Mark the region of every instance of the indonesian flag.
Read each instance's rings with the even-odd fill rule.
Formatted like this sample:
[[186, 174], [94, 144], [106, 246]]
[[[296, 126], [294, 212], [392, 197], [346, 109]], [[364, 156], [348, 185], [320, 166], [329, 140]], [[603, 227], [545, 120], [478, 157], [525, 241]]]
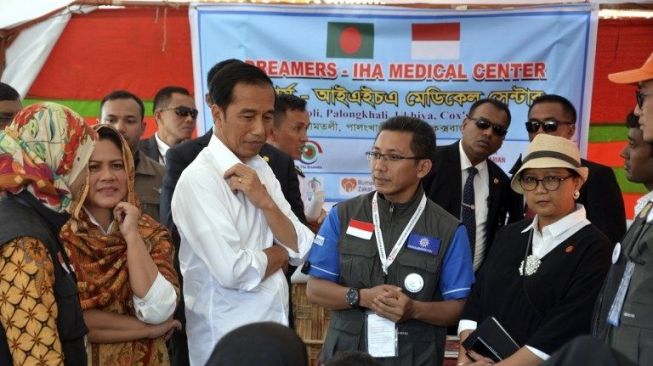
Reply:
[[460, 55], [460, 23], [438, 23], [436, 24], [412, 24], [412, 33], [411, 56], [414, 59], [427, 59], [431, 60], [440, 59], [458, 59]]
[[370, 240], [372, 236], [374, 229], [374, 225], [371, 223], [360, 221], [351, 218], [347, 229], [346, 234], [361, 238], [366, 240]]

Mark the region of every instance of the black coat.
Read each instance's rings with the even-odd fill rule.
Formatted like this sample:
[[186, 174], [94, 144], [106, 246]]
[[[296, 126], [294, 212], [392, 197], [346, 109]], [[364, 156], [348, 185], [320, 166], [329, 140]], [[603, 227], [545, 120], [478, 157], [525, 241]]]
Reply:
[[[450, 145], [437, 147], [432, 159], [433, 165], [431, 171], [423, 180], [424, 187], [427, 197], [439, 205], [456, 218], [461, 218], [462, 186], [462, 176], [459, 147], [459, 141]], [[498, 165], [488, 159], [487, 161], [489, 180], [488, 213], [486, 243], [486, 253], [488, 253], [496, 232], [499, 227], [503, 226], [506, 222], [514, 222], [522, 219], [522, 213], [517, 207], [516, 201], [519, 196], [511, 190], [509, 178]]]
[[[625, 211], [622, 194], [614, 173], [610, 167], [596, 163], [581, 158], [581, 166], [587, 167], [589, 171], [588, 178], [581, 188], [579, 197], [577, 203], [584, 205], [586, 211], [587, 219], [606, 235], [610, 240], [614, 244], [621, 241], [626, 231], [626, 220]], [[521, 156], [510, 171], [510, 174], [514, 175], [522, 165]], [[523, 199], [522, 197], [520, 208], [523, 216]]]

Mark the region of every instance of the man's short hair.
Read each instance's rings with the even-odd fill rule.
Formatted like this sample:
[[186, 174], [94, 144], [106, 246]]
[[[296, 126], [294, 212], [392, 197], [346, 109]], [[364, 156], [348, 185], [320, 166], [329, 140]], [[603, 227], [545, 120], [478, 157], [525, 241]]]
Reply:
[[476, 109], [484, 104], [488, 103], [492, 105], [496, 108], [506, 113], [507, 117], [507, 123], [509, 127], [511, 120], [511, 114], [508, 106], [504, 103], [496, 99], [490, 98], [483, 98], [475, 102], [470, 108], [468, 115], [471, 117]]
[[269, 85], [274, 90], [273, 84], [271, 80], [264, 71], [257, 67], [243, 62], [235, 62], [227, 65], [219, 71], [216, 74], [211, 80], [209, 87], [210, 96], [212, 101], [218, 106], [225, 110], [232, 101], [233, 97], [233, 90], [238, 83], [243, 83], [251, 85]]
[[216, 74], [223, 68], [229, 64], [242, 62], [241, 60], [233, 58], [230, 59], [222, 60], [211, 67], [207, 74], [207, 86], [211, 85], [211, 81]]
[[421, 119], [405, 116], [397, 116], [384, 121], [380, 126], [378, 136], [383, 130], [391, 131], [408, 132], [412, 133], [411, 148], [414, 156], [422, 158], [430, 158], [435, 151], [436, 145], [436, 137], [433, 127]]
[[20, 100], [20, 95], [13, 87], [8, 84], [1, 82], [0, 83], [0, 101], [4, 101], [8, 100], [11, 101]]
[[559, 95], [553, 94], [545, 94], [535, 99], [529, 108], [528, 115], [530, 115], [531, 111], [537, 104], [544, 103], [555, 103], [560, 104], [563, 110], [563, 113], [567, 114], [570, 119], [568, 122], [576, 123], [577, 117], [577, 113], [575, 108], [573, 104], [566, 98]]
[[285, 117], [286, 112], [290, 110], [294, 110], [298, 111], [305, 112], [307, 103], [306, 100], [291, 94], [279, 94], [276, 98], [275, 104], [274, 121], [274, 127], [278, 128]]
[[379, 362], [370, 355], [369, 354], [359, 350], [349, 350], [347, 351], [339, 352], [334, 355], [326, 364], [326, 366], [381, 366], [381, 363]]
[[179, 86], [167, 86], [160, 89], [156, 94], [153, 101], [153, 113], [160, 109], [167, 107], [172, 97], [172, 94], [176, 94], [175, 93], [184, 95], [191, 96], [187, 89]]
[[132, 93], [126, 90], [114, 90], [108, 94], [101, 100], [100, 109], [101, 110], [106, 102], [121, 99], [129, 99], [134, 100], [138, 105], [140, 110], [141, 122], [144, 118], [144, 103], [139, 97]]

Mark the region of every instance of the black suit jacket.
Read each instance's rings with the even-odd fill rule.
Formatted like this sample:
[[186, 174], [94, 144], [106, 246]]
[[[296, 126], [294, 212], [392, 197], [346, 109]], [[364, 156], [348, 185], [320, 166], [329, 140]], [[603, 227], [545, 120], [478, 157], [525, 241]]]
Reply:
[[[580, 196], [577, 202], [584, 205], [587, 215], [587, 219], [596, 226], [614, 243], [620, 242], [626, 231], [626, 220], [625, 211], [622, 194], [613, 170], [609, 167], [583, 159], [581, 159], [581, 166], [587, 167], [589, 171], [588, 178], [584, 185], [581, 187]], [[521, 156], [510, 171], [513, 176], [521, 167], [522, 162]], [[520, 205], [523, 217], [523, 198], [521, 198], [522, 205]]]
[[160, 158], [161, 156], [159, 152], [157, 143], [156, 139], [153, 134], [149, 139], [140, 140], [138, 146], [139, 150], [143, 152], [146, 156], [158, 163], [160, 162]]
[[[432, 158], [433, 168], [423, 180], [424, 187], [427, 197], [442, 207], [455, 217], [460, 218], [461, 212], [462, 190], [462, 174], [460, 162], [459, 142], [450, 145], [438, 147]], [[498, 227], [505, 225], [506, 221], [511, 222], [519, 221], [522, 217], [522, 213], [516, 209], [515, 201], [519, 196], [510, 189], [510, 180], [503, 170], [492, 161], [488, 159], [487, 161], [489, 180], [488, 213], [486, 232], [486, 253], [488, 253]]]

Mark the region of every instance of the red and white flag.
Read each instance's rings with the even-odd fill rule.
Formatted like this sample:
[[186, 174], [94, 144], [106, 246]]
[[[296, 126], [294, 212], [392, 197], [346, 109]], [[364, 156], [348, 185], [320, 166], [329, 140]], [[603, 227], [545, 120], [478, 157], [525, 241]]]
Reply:
[[438, 23], [436, 24], [412, 24], [412, 34], [411, 55], [412, 59], [427, 59], [431, 60], [436, 59], [458, 59], [460, 55], [460, 23]]
[[361, 238], [367, 240], [371, 239], [374, 229], [373, 223], [365, 222], [351, 219], [347, 229], [346, 234]]

